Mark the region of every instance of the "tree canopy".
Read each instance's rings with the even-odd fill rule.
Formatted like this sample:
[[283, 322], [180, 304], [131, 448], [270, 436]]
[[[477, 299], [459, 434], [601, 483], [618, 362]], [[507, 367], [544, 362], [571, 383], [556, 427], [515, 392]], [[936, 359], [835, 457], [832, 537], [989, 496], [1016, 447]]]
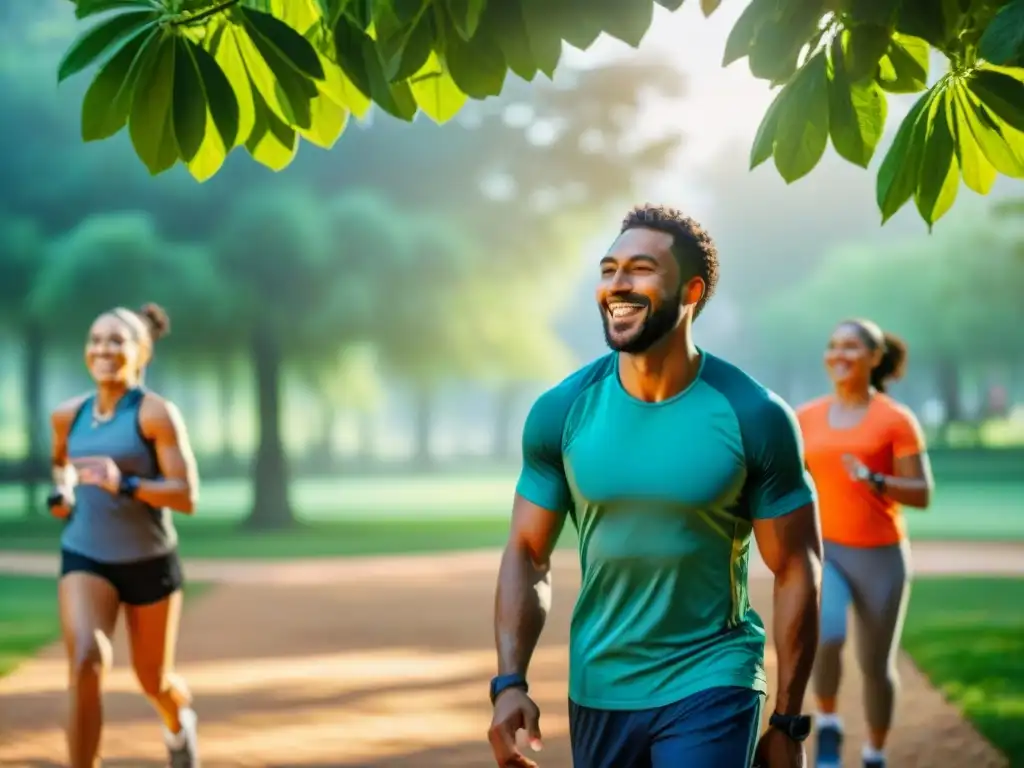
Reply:
[[[293, 160], [300, 138], [327, 149], [341, 136], [350, 115], [364, 117], [372, 105], [404, 121], [423, 113], [440, 124], [454, 117], [469, 99], [482, 100], [502, 93], [509, 71], [525, 80], [554, 75], [564, 43], [586, 50], [603, 32], [637, 47], [651, 24], [655, 5], [677, 11], [683, 0], [619, 0], [613, 3], [566, 0], [74, 0], [77, 18], [89, 20], [89, 27], [72, 45], [59, 65], [59, 80], [99, 64], [82, 106], [82, 139], [95, 142], [127, 129], [136, 153], [153, 175], [183, 162], [199, 181], [216, 175], [229, 151], [241, 145], [261, 164], [280, 171]], [[790, 183], [810, 173], [830, 143], [843, 158], [866, 169], [875, 154], [887, 120], [887, 94], [922, 94], [902, 123], [877, 172], [877, 200], [883, 223], [912, 199], [929, 227], [954, 205], [961, 179], [969, 188], [987, 195], [998, 175], [1024, 179], [1024, 0], [750, 0], [726, 42], [723, 65], [747, 58], [752, 75], [781, 88], [761, 124], [749, 157], [752, 168], [772, 158], [781, 176]], [[930, 51], [943, 53], [950, 68], [929, 87]], [[708, 16], [719, 8], [719, 0], [700, 3]]]

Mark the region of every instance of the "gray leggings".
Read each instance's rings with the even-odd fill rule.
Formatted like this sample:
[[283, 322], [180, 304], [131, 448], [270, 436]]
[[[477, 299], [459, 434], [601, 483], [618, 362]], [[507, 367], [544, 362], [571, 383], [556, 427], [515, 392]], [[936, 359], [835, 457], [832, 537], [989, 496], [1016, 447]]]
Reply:
[[896, 659], [909, 592], [910, 565], [909, 548], [906, 543], [883, 547], [859, 548], [825, 542], [820, 639], [814, 667], [814, 689], [819, 698], [833, 698], [838, 694], [841, 672], [841, 653], [847, 634], [847, 617], [852, 603], [856, 625], [858, 662], [863, 675], [866, 718], [870, 729], [888, 729], [891, 724], [898, 681]]

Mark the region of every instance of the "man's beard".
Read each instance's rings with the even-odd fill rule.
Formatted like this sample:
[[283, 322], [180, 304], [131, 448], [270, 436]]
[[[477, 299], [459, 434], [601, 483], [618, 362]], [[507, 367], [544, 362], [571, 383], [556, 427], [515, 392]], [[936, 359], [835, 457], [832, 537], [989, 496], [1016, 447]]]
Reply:
[[[602, 307], [601, 312], [606, 343], [614, 351], [630, 354], [641, 354], [647, 351], [655, 344], [674, 330], [678, 323], [681, 315], [682, 309], [678, 302], [670, 299], [656, 310], [649, 312], [648, 316], [638, 330], [631, 336], [617, 339], [613, 338], [609, 322], [608, 312]], [[651, 306], [645, 298], [644, 303]]]

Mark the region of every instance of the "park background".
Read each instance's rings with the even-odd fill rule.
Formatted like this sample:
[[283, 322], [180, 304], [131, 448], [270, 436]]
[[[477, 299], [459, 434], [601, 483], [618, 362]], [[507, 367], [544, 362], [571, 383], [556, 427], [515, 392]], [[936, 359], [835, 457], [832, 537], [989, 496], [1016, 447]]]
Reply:
[[[910, 342], [910, 368], [893, 393], [913, 408], [926, 428], [938, 486], [932, 510], [908, 513], [915, 541], [1024, 541], [1024, 334], [1019, 330], [1024, 273], [1024, 188], [1003, 178], [987, 198], [963, 190], [954, 210], [930, 232], [909, 206], [881, 228], [874, 200], [874, 176], [829, 153], [813, 174], [788, 188], [770, 166], [747, 172], [748, 148], [771, 94], [740, 65], [720, 69], [721, 47], [736, 14], [728, 8], [707, 21], [689, 4], [676, 14], [660, 13], [639, 52], [605, 39], [586, 53], [572, 51], [553, 82], [511, 83], [500, 98], [469, 104], [451, 124], [401, 123], [377, 111], [349, 127], [331, 152], [304, 145], [287, 170], [274, 174], [237, 152], [217, 176], [200, 186], [180, 167], [154, 180], [135, 157], [126, 137], [87, 146], [78, 138], [82, 82], [55, 84], [56, 62], [79, 29], [66, 0], [0, 4], [0, 550], [54, 554], [60, 527], [45, 514], [49, 409], [88, 387], [81, 352], [89, 321], [105, 308], [157, 300], [172, 314], [173, 334], [160, 343], [147, 383], [180, 405], [198, 455], [203, 482], [198, 513], [179, 522], [184, 557], [287, 559], [495, 548], [503, 542], [519, 455], [518, 436], [526, 411], [538, 393], [605, 349], [592, 293], [599, 259], [631, 204], [650, 200], [680, 206], [704, 224], [718, 243], [723, 264], [720, 289], [695, 327], [701, 346], [744, 367], [795, 405], [825, 392], [822, 347], [837, 319], [866, 315]], [[933, 579], [917, 582], [905, 642], [920, 669], [1015, 766], [1024, 763], [1024, 585], [1019, 579]], [[0, 576], [0, 675], [56, 637], [52, 577]], [[894, 96], [888, 125], [895, 126], [911, 102]]]

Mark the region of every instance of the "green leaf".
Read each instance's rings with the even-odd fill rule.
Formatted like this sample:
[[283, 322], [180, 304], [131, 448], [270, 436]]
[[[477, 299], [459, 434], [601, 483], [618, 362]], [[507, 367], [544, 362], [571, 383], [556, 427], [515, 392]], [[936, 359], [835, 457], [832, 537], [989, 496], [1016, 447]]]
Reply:
[[608, 9], [595, 8], [591, 0], [557, 0], [550, 5], [548, 16], [548, 23], [562, 38], [568, 44], [580, 50], [587, 50], [605, 30], [606, 22], [615, 25], [615, 19], [607, 20], [602, 16]]
[[[550, 24], [550, 0], [519, 0], [526, 36], [529, 41], [532, 58], [537, 70], [552, 78], [562, 53], [562, 40], [558, 30]], [[497, 2], [489, 2], [488, 6], [497, 5]], [[507, 7], [512, 8], [510, 2]]]
[[485, 4], [485, 0], [446, 0], [447, 10], [455, 29], [463, 40], [469, 40], [476, 34]]
[[80, 20], [95, 15], [113, 10], [126, 8], [147, 9], [154, 11], [162, 11], [163, 9], [155, 0], [77, 0], [75, 14], [76, 18]]
[[365, 65], [365, 70], [369, 78], [370, 92], [373, 101], [381, 108], [393, 116], [406, 121], [412, 120], [417, 111], [417, 105], [408, 82], [391, 83], [385, 75], [383, 63], [375, 46], [371, 42], [363, 45], [363, 53]]
[[347, 77], [340, 67], [332, 62], [325, 62], [325, 69], [326, 79], [317, 85], [321, 94], [343, 107], [352, 114], [361, 119], [367, 115], [372, 105], [370, 99], [357, 88]]
[[780, 113], [785, 109], [784, 103], [789, 92], [783, 87], [775, 97], [768, 109], [760, 124], [751, 149], [749, 165], [751, 171], [763, 163], [773, 155]]
[[244, 28], [246, 34], [237, 38], [249, 76], [267, 105], [283, 122], [302, 128], [309, 128], [312, 120], [310, 102], [318, 93], [316, 82], [307, 77], [289, 63], [276, 47], [247, 23]]
[[140, 62], [146, 56], [147, 48], [160, 34], [155, 24], [140, 30], [123, 45], [102, 67], [86, 92], [82, 103], [81, 132], [83, 141], [87, 142], [103, 140], [116, 134], [126, 125], [131, 107], [135, 84], [140, 68]]
[[203, 48], [190, 42], [190, 49], [201, 79], [213, 124], [218, 132], [226, 151], [230, 151], [239, 140], [240, 115], [239, 102], [231, 83], [213, 56]]
[[442, 36], [445, 41], [444, 58], [445, 67], [457, 87], [471, 98], [480, 99], [499, 95], [503, 87], [507, 71], [507, 66], [500, 48], [481, 30], [469, 41], [464, 40], [453, 31], [450, 19], [445, 16], [445, 22], [442, 28]]
[[670, 11], [675, 11], [679, 9], [683, 4], [683, 0], [655, 0], [656, 3]]
[[416, 101], [425, 114], [438, 124], [442, 124], [453, 118], [467, 101], [467, 95], [460, 90], [443, 67], [441, 62], [433, 52], [423, 70], [410, 80], [410, 85]]
[[[494, 40], [504, 56], [508, 68], [519, 77], [527, 81], [532, 81], [539, 69], [527, 31], [524, 15], [523, 6], [519, 3], [509, 3], [487, 2], [481, 22], [481, 28]], [[561, 51], [561, 40], [558, 39], [554, 59], [556, 65]]]
[[177, 147], [171, 122], [171, 110], [174, 82], [176, 45], [174, 37], [165, 32], [152, 46], [153, 53], [143, 62], [134, 91], [128, 123], [131, 140], [137, 154], [152, 175], [157, 175], [173, 166], [177, 159]]
[[[1002, 121], [1018, 131], [1024, 131], [1024, 80], [1007, 73], [1014, 70], [1000, 70], [992, 68], [978, 68], [969, 77], [968, 86], [975, 96]], [[1022, 79], [1024, 77], [1024, 70], [1020, 70]]]
[[876, 197], [878, 206], [882, 214], [882, 224], [888, 221], [913, 196], [918, 184], [923, 153], [928, 127], [928, 113], [935, 96], [935, 91], [929, 91], [921, 96], [904, 119], [879, 169], [876, 184]]
[[832, 65], [829, 83], [829, 129], [833, 145], [841, 157], [863, 168], [867, 168], [883, 133], [887, 111], [887, 102], [883, 91], [874, 81], [866, 80], [852, 83], [843, 61], [845, 55], [840, 37], [836, 37], [831, 46]]
[[931, 0], [902, 0], [896, 25], [896, 31], [902, 34], [923, 39], [933, 46], [942, 48], [947, 41], [947, 23], [942, 3]]
[[313, 80], [323, 80], [325, 75], [317, 52], [305, 37], [282, 21], [269, 14], [253, 10], [242, 5], [240, 8], [255, 42], [259, 45], [257, 38], [261, 38], [272, 45], [286, 61], [300, 73]]
[[775, 0], [752, 0], [741, 13], [731, 30], [727, 38], [724, 51], [722, 66], [726, 67], [744, 57], [748, 56], [758, 30], [773, 19], [775, 8]]
[[889, 50], [891, 42], [891, 33], [887, 28], [873, 25], [862, 25], [843, 31], [843, 37], [846, 70], [851, 81], [856, 82], [875, 75], [881, 59]]
[[996, 169], [987, 159], [975, 139], [967, 121], [961, 101], [961, 93], [965, 87], [961, 80], [950, 86], [953, 90], [947, 101], [947, 118], [953, 132], [957, 161], [962, 173], [965, 184], [971, 189], [981, 195], [987, 195], [991, 190], [998, 175]]
[[187, 163], [192, 162], [202, 145], [207, 121], [207, 98], [201, 77], [191, 49], [195, 45], [180, 36], [176, 36], [171, 111], [172, 123], [179, 156]]
[[110, 50], [115, 44], [157, 20], [159, 16], [151, 10], [142, 10], [118, 14], [92, 27], [81, 35], [71, 46], [60, 62], [58, 69], [58, 83], [62, 81], [86, 68]]
[[425, 0], [390, 0], [391, 11], [401, 23], [406, 23], [427, 14], [430, 8], [430, 4]]
[[980, 103], [970, 90], [965, 88], [954, 91], [962, 121], [971, 133], [986, 158], [998, 172], [1012, 178], [1024, 178], [1024, 142], [1019, 141], [1020, 133], [1014, 134], [1011, 128], [1000, 123], [996, 119], [984, 105]]
[[214, 123], [211, 115], [207, 113], [203, 140], [199, 150], [191, 161], [186, 164], [189, 172], [198, 182], [202, 183], [213, 177], [222, 167], [230, 148], [225, 147], [219, 131]]
[[298, 147], [298, 138], [295, 130], [282, 121], [270, 108], [258, 90], [254, 89], [252, 93], [255, 117], [253, 130], [245, 145], [252, 157], [261, 164], [275, 171], [281, 171], [293, 161]]
[[847, 0], [844, 9], [855, 24], [864, 24], [888, 27], [894, 22], [897, 12], [901, 4], [899, 0]]
[[287, 26], [305, 36], [305, 32], [321, 22], [324, 17], [324, 13], [316, 0], [270, 0], [268, 9], [260, 9], [268, 11], [271, 16], [281, 21]]
[[367, 68], [366, 58], [363, 52], [367, 45], [374, 46], [374, 41], [353, 23], [347, 16], [343, 15], [339, 19], [334, 30], [334, 39], [338, 63], [349, 80], [367, 97], [371, 97], [370, 77]]
[[703, 14], [707, 19], [721, 6], [721, 0], [700, 0], [700, 6]]
[[773, 20], [759, 27], [756, 32], [749, 53], [750, 70], [755, 77], [775, 83], [786, 83], [795, 73], [799, 63], [801, 51], [818, 29], [818, 25], [824, 13], [824, 0], [788, 0]]
[[312, 124], [310, 128], [301, 130], [300, 135], [315, 145], [325, 149], [332, 148], [344, 131], [348, 121], [349, 111], [342, 105], [338, 103], [322, 92], [318, 97], [311, 102]]
[[919, 213], [930, 227], [950, 209], [955, 201], [959, 185], [959, 173], [954, 154], [954, 142], [947, 115], [948, 91], [941, 91], [933, 100], [927, 113], [927, 129], [918, 184], [914, 197]]
[[[634, 48], [638, 47], [651, 25], [653, 18], [654, 0], [631, 0], [627, 2], [593, 3], [590, 11], [599, 19], [604, 32]], [[576, 13], [581, 13], [584, 9], [578, 8]]]
[[986, 28], [979, 43], [978, 51], [980, 56], [993, 64], [1000, 65], [1016, 64], [1024, 59], [1024, 0], [1014, 0], [1001, 8]]
[[244, 142], [252, 133], [255, 123], [255, 107], [253, 101], [253, 86], [244, 62], [241, 45], [242, 40], [249, 44], [245, 31], [239, 26], [224, 24], [216, 29], [218, 43], [214, 49], [214, 57], [231, 86], [238, 105], [238, 129], [235, 143]]
[[376, 44], [384, 65], [385, 75], [390, 82], [407, 80], [421, 70], [426, 63], [433, 49], [435, 37], [432, 13], [425, 13], [407, 22], [398, 22], [396, 17], [394, 25], [386, 29], [382, 26], [378, 26]]
[[889, 49], [879, 62], [878, 81], [883, 89], [889, 92], [898, 94], [917, 93], [925, 89], [927, 85], [929, 67], [930, 45], [922, 39], [895, 33], [893, 37]]
[[810, 172], [822, 157], [827, 145], [829, 133], [829, 106], [827, 60], [824, 51], [819, 51], [804, 65], [786, 88], [789, 92], [780, 111], [774, 149], [775, 166], [786, 183], [792, 183]]

